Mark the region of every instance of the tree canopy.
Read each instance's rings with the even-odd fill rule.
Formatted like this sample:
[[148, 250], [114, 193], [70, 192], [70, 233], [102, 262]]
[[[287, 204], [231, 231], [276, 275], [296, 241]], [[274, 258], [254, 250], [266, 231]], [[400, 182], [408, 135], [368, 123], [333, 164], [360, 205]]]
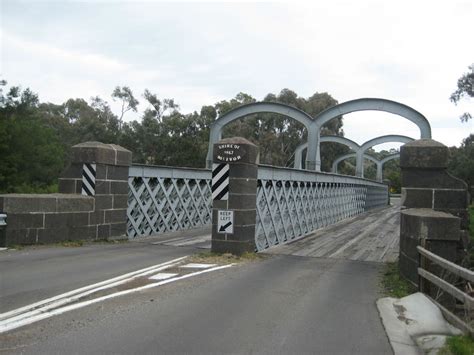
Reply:
[[[451, 94], [450, 99], [455, 105], [463, 98], [470, 97], [470, 98], [474, 97], [474, 63], [468, 67], [469, 71], [465, 73], [458, 79], [457, 86], [457, 90]], [[472, 118], [472, 115], [468, 112], [464, 112], [460, 117], [461, 121], [466, 122]]]
[[[172, 98], [162, 98], [146, 88], [142, 96], [147, 106], [139, 115], [139, 119], [124, 121], [124, 115], [130, 111], [138, 112], [138, 100], [128, 86], [116, 86], [111, 95], [112, 99], [122, 102], [120, 114], [115, 115], [107, 101], [97, 96], [89, 98], [71, 98], [60, 104], [40, 102], [38, 95], [28, 88], [23, 89], [19, 86], [7, 87], [6, 80], [0, 80], [0, 192], [41, 192], [54, 191], [57, 178], [68, 161], [71, 146], [84, 141], [98, 141], [118, 144], [132, 151], [134, 163], [175, 166], [204, 167], [208, 144], [210, 127], [217, 117], [236, 107], [257, 101], [251, 95], [241, 92], [231, 99], [204, 106], [198, 111], [186, 114], [182, 113], [178, 104]], [[288, 117], [274, 114], [261, 113], [248, 116], [232, 122], [223, 131], [223, 137], [242, 136], [257, 144], [260, 149], [261, 163], [279, 166], [292, 166], [296, 147], [307, 140], [306, 127]], [[269, 93], [262, 100], [287, 104], [302, 110], [313, 116], [338, 103], [330, 94], [317, 92], [306, 98], [289, 89], [283, 89], [277, 94]], [[450, 147], [451, 157], [449, 170], [472, 186], [474, 173], [474, 135], [470, 134], [459, 148]], [[322, 171], [330, 171], [334, 159], [349, 152], [349, 147], [329, 142], [321, 145]], [[390, 180], [396, 191], [400, 190], [400, 171], [397, 159], [384, 164], [384, 177]], [[467, 73], [453, 97], [454, 103], [466, 95], [472, 97], [472, 74]], [[329, 121], [323, 128], [322, 135], [344, 135], [342, 116]], [[354, 163], [349, 159], [339, 166], [339, 173], [354, 175]], [[365, 177], [375, 178], [376, 168], [366, 160]], [[367, 153], [381, 159], [395, 151], [375, 152], [370, 149]]]
[[[111, 92], [111, 98], [121, 103], [118, 116], [112, 111], [108, 102], [97, 96], [89, 98], [71, 98], [60, 104], [39, 101], [38, 95], [30, 90], [15, 86], [7, 87], [7, 81], [1, 80], [0, 87], [0, 192], [19, 192], [48, 191], [53, 188], [57, 178], [68, 161], [71, 146], [84, 141], [96, 141], [119, 144], [132, 151], [134, 163], [175, 166], [204, 167], [207, 152], [210, 127], [218, 116], [240, 105], [257, 101], [250, 94], [238, 93], [234, 98], [203, 106], [200, 110], [186, 114], [181, 112], [178, 104], [171, 98], [162, 98], [146, 88], [141, 96], [146, 107], [135, 120], [124, 119], [131, 112], [138, 112], [139, 101], [128, 86], [118, 86]], [[306, 140], [307, 132], [304, 126], [288, 117], [271, 114], [259, 114], [242, 118], [225, 127], [224, 136], [242, 136], [259, 145], [261, 152], [261, 163], [282, 166], [292, 166], [295, 148]], [[316, 93], [307, 98], [300, 97], [291, 89], [283, 89], [278, 94], [270, 93], [264, 97], [264, 101], [281, 102], [295, 107], [314, 115], [338, 102], [327, 93]], [[346, 152], [346, 147], [326, 143], [322, 149], [324, 155], [329, 157], [322, 169], [329, 171], [334, 158]], [[342, 117], [326, 123], [323, 134], [342, 134]]]

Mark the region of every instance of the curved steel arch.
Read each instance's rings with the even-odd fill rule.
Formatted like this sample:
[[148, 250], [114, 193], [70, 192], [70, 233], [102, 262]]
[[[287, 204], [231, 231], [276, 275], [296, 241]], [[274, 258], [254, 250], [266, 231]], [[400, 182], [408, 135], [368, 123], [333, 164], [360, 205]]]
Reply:
[[[339, 164], [340, 163], [345, 160], [350, 158], [354, 158], [356, 157], [356, 153], [354, 152], [355, 153], [350, 153], [343, 155], [339, 157], [333, 162], [332, 167], [332, 172], [337, 173], [337, 168]], [[364, 154], [364, 159], [366, 159], [370, 160], [376, 164], [380, 161], [377, 159], [367, 154]]]
[[334, 106], [318, 114], [314, 119], [320, 127], [332, 119], [345, 114], [358, 111], [365, 111], [369, 110], [382, 111], [398, 115], [407, 119], [416, 124], [420, 130], [420, 138], [431, 138], [431, 128], [429, 122], [421, 113], [406, 105], [390, 100], [378, 98], [362, 98], [345, 102]]
[[341, 144], [345, 145], [354, 150], [360, 149], [360, 145], [353, 141], [347, 138], [340, 136], [336, 136], [328, 135], [326, 136], [321, 136], [320, 139], [320, 143], [327, 142], [332, 142]]
[[399, 158], [400, 158], [400, 153], [395, 153], [386, 157], [379, 161], [383, 165], [389, 161]]
[[356, 176], [364, 177], [363, 164], [362, 157], [366, 150], [376, 145], [384, 143], [393, 142], [397, 142], [406, 143], [410, 142], [414, 140], [413, 138], [401, 135], [386, 135], [384, 136], [376, 137], [362, 144], [361, 149], [357, 153], [358, 155], [356, 169]]
[[[356, 151], [362, 147], [355, 142], [347, 138], [340, 136], [329, 135], [327, 136], [322, 136], [318, 139], [320, 143], [327, 142], [332, 142], [342, 144]], [[308, 142], [301, 144], [295, 149], [294, 168], [301, 169], [302, 163], [302, 153], [304, 149], [308, 148]]]
[[407, 143], [413, 141], [414, 141], [414, 139], [410, 137], [402, 135], [383, 135], [385, 136], [380, 136], [367, 141], [361, 145], [361, 148], [365, 150], [364, 151], [370, 148], [379, 144], [393, 142]]
[[[355, 150], [356, 158], [356, 176], [362, 177], [364, 176], [363, 165], [363, 159], [365, 151], [370, 148], [376, 145], [389, 142], [396, 142], [407, 143], [413, 141], [414, 139], [410, 137], [401, 135], [386, 135], [374, 138], [366, 142], [359, 146], [357, 143], [344, 137], [338, 136], [324, 136], [320, 137], [320, 142], [335, 142], [347, 145], [349, 147]], [[308, 147], [308, 142], [300, 145], [296, 148], [295, 153], [294, 168], [301, 169], [302, 163], [302, 153], [305, 148]]]
[[[228, 112], [221, 116], [211, 124], [208, 152], [206, 160], [206, 167], [211, 168], [212, 166], [213, 144], [220, 140], [222, 136], [222, 130], [224, 126], [237, 119], [257, 113], [274, 113], [283, 115], [293, 119], [303, 124], [308, 131], [308, 142], [310, 141], [315, 144], [317, 143], [314, 138], [314, 133], [310, 133], [315, 130], [310, 128], [314, 124], [312, 117], [303, 111], [293, 107], [281, 103], [267, 102], [258, 102], [240, 106]], [[316, 145], [313, 150], [316, 151]]]
[[[400, 157], [400, 153], [396, 153], [391, 155], [390, 155], [380, 160], [378, 160], [370, 155], [366, 154], [363, 155], [364, 158], [370, 160], [375, 163], [377, 167], [376, 180], [379, 181], [383, 181], [383, 167], [385, 163], [392, 160]], [[332, 168], [332, 172], [337, 173], [337, 168], [339, 163], [349, 158], [355, 157], [358, 155], [355, 153], [349, 153], [347, 154], [342, 156], [336, 159], [333, 163]]]

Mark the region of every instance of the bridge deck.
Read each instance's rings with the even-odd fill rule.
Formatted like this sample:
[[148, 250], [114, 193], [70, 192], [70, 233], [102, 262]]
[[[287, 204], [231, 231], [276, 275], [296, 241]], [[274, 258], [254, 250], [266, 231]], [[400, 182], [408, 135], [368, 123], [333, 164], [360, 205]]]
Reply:
[[363, 261], [386, 262], [396, 261], [399, 249], [399, 205], [390, 206], [378, 209], [318, 230], [306, 237], [285, 245], [275, 247], [265, 251], [265, 253], [317, 257], [337, 258]]
[[[318, 230], [306, 237], [285, 245], [274, 247], [263, 252], [270, 254], [279, 254], [303, 256], [335, 258], [379, 262], [393, 262], [398, 258], [399, 242], [399, 208], [398, 204], [378, 209]], [[170, 233], [149, 239], [145, 238], [137, 241], [150, 242], [157, 245], [180, 246], [189, 246], [206, 249], [211, 249], [211, 239], [210, 228]]]

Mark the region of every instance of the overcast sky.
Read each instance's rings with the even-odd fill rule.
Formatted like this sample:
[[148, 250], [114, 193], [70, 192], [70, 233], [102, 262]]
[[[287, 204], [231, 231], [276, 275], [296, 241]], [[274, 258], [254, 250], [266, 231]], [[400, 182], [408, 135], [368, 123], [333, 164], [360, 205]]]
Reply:
[[[11, 84], [26, 86], [38, 93], [42, 101], [61, 103], [69, 98], [99, 96], [111, 102], [110, 94], [116, 85], [128, 85], [138, 97], [146, 88], [164, 98], [175, 98], [185, 114], [244, 92], [260, 100], [269, 92], [277, 94], [283, 88], [292, 89], [301, 96], [308, 97], [316, 92], [327, 92], [340, 102], [365, 97], [380, 97], [404, 103], [424, 114], [432, 124], [433, 138], [447, 145], [459, 145], [462, 139], [474, 132], [474, 122], [461, 123], [458, 117], [465, 111], [474, 112], [474, 100], [464, 100], [457, 107], [448, 100], [455, 88], [457, 80], [474, 61], [474, 4], [473, 0], [419, 1], [415, 0], [355, 1], [229, 2], [87, 1], [17, 1], [1, 0], [1, 49], [0, 76]], [[403, 134], [418, 138], [419, 130], [414, 124], [395, 115], [366, 111], [345, 115], [344, 128], [346, 136], [360, 143], [382, 134]]]

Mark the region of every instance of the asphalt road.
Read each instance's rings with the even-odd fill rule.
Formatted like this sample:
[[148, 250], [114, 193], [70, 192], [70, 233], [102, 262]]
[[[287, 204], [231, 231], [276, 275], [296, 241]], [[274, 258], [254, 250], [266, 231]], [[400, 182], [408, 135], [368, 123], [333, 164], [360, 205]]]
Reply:
[[[0, 347], [4, 353], [49, 354], [144, 354], [153, 353], [188, 354], [192, 353], [219, 354], [235, 353], [282, 354], [391, 354], [392, 352], [375, 306], [377, 295], [377, 280], [381, 264], [333, 259], [276, 255], [260, 261], [248, 263], [183, 280], [160, 287], [120, 297], [73, 311], [0, 335]], [[115, 253], [124, 253], [123, 258], [117, 258], [115, 272], [124, 264], [128, 264], [127, 271], [132, 271], [140, 255], [155, 254], [157, 263], [189, 252], [186, 248], [160, 247], [156, 249], [137, 245], [129, 248], [118, 247]], [[37, 285], [42, 281], [56, 283], [48, 280], [54, 275], [61, 275], [66, 259], [61, 262], [50, 260], [43, 261], [52, 274], [44, 273]], [[36, 293], [35, 287], [25, 285], [24, 289]], [[38, 258], [47, 258], [48, 252], [44, 251]], [[8, 285], [13, 283], [9, 278]]]
[[0, 309], [1, 313], [90, 284], [98, 282], [132, 271], [194, 253], [197, 249], [182, 247], [178, 248], [144, 243], [126, 243], [124, 244], [93, 244], [80, 247], [30, 247], [20, 250], [14, 250], [0, 251]]

